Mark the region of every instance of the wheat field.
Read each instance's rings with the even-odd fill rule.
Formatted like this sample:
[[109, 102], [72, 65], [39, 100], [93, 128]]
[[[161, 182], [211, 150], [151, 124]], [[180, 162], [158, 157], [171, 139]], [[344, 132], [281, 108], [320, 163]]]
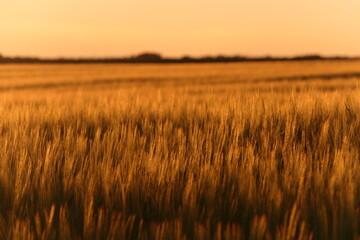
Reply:
[[360, 61], [304, 61], [296, 62], [232, 63], [222, 64], [157, 64], [28, 65], [0, 65], [0, 239], [252, 239], [360, 239], [360, 90], [358, 86], [360, 71]]

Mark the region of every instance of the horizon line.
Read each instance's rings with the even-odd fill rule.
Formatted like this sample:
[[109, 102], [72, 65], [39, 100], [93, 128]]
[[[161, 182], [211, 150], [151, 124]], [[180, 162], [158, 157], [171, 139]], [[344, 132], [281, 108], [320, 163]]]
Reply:
[[199, 56], [183, 55], [179, 57], [168, 57], [154, 51], [146, 51], [139, 54], [134, 54], [126, 56], [83, 57], [43, 57], [19, 55], [11, 56], [0, 54], [0, 63], [184, 63], [228, 62], [262, 61], [283, 61], [316, 60], [360, 60], [360, 56], [340, 55], [303, 54], [291, 55], [284, 56], [278, 55], [271, 55], [269, 54], [260, 56], [256, 56], [235, 54], [231, 55], [221, 54], [210, 54]]

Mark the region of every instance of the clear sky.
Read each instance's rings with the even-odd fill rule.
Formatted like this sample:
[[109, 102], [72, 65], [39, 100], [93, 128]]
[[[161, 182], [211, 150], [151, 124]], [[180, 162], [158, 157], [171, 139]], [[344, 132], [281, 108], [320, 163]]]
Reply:
[[0, 0], [0, 53], [7, 55], [32, 55], [46, 57], [71, 56], [125, 56], [146, 51], [155, 51], [167, 56], [179, 56], [187, 54], [196, 56], [203, 55], [232, 54], [257, 55], [291, 55], [317, 53], [327, 55], [360, 55], [360, 0], [354, 0], [161, 0]]

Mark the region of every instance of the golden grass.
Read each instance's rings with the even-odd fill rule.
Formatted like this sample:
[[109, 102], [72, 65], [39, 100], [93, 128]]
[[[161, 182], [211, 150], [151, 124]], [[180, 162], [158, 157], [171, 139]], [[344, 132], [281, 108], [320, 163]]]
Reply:
[[[322, 79], [316, 75], [355, 72], [360, 67], [360, 62], [303, 62], [299, 63], [265, 63], [178, 65], [44, 65], [5, 65], [0, 67], [0, 239], [276, 239], [352, 239], [360, 237], [360, 95], [356, 77]], [[282, 77], [315, 76], [310, 79], [287, 80]]]

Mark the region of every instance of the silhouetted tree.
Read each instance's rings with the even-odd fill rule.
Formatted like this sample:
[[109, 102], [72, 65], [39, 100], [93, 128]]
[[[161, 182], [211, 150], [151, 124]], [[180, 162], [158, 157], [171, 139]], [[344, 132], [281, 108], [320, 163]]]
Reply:
[[297, 56], [293, 57], [293, 60], [318, 60], [323, 59], [323, 57], [319, 55], [313, 54], [314, 55], [309, 55]]
[[162, 58], [160, 54], [154, 53], [143, 53], [133, 58], [134, 61], [137, 62], [161, 62]]

